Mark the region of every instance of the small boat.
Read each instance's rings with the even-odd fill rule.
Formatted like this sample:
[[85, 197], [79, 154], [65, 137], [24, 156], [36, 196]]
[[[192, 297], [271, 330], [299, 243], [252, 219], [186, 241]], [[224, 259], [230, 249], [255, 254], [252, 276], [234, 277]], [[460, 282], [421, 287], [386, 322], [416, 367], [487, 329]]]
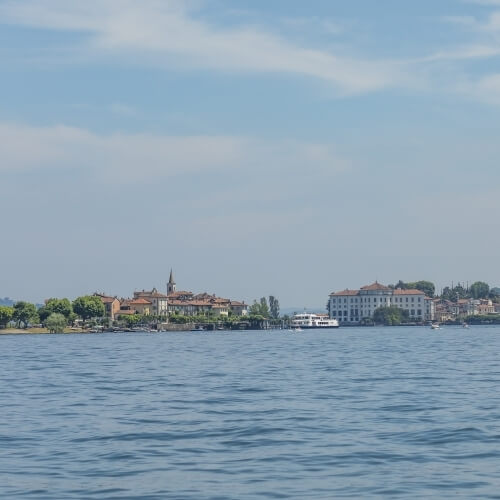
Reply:
[[440, 327], [439, 323], [431, 323], [431, 329], [439, 329], [442, 327]]
[[292, 330], [295, 332], [303, 332], [303, 329], [299, 327], [297, 327]]
[[192, 329], [190, 330], [193, 331], [205, 331], [205, 328], [202, 326], [198, 326]]
[[469, 327], [468, 323], [464, 322], [462, 325], [463, 328], [469, 328]]

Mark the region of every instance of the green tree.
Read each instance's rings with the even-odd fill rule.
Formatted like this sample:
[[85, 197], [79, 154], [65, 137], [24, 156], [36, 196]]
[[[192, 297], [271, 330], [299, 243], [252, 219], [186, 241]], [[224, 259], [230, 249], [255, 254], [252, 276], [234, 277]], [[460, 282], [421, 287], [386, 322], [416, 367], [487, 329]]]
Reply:
[[478, 281], [473, 283], [470, 287], [470, 292], [471, 296], [475, 299], [483, 299], [488, 297], [489, 295], [490, 289], [488, 284], [484, 282]]
[[80, 316], [83, 320], [87, 320], [93, 318], [102, 318], [105, 314], [105, 308], [101, 300], [98, 296], [83, 296], [79, 297], [73, 301], [73, 311]]
[[46, 319], [45, 324], [46, 328], [52, 333], [63, 333], [64, 329], [67, 325], [67, 319], [63, 314], [59, 313], [51, 313], [49, 317]]
[[269, 319], [271, 315], [270, 310], [265, 297], [262, 297], [258, 303], [255, 299], [249, 310], [249, 316], [262, 319]]
[[270, 316], [270, 312], [269, 307], [267, 301], [265, 297], [262, 297], [260, 300], [260, 314], [266, 318], [269, 318]]
[[276, 319], [278, 319], [280, 315], [280, 311], [279, 300], [273, 296], [269, 296], [269, 304], [270, 314], [271, 318]]
[[14, 309], [13, 307], [9, 306], [0, 306], [0, 327], [6, 327], [7, 324], [13, 319]]
[[443, 290], [441, 296], [442, 300], [448, 300], [453, 302], [457, 302], [456, 301], [458, 297], [456, 293], [453, 289], [448, 286], [446, 286]]
[[249, 308], [249, 315], [260, 315], [260, 305], [255, 299], [253, 303]]
[[435, 293], [435, 284], [429, 281], [421, 280], [422, 281], [412, 282], [407, 284], [408, 289], [416, 289], [425, 293], [427, 297], [433, 298]]
[[73, 312], [73, 309], [70, 301], [66, 298], [61, 299], [53, 298], [49, 298], [43, 307], [39, 309], [39, 315], [41, 320], [43, 321], [47, 318], [53, 313], [58, 313], [63, 315], [66, 319], [68, 321]]
[[399, 325], [404, 322], [408, 321], [409, 318], [408, 311], [399, 308], [394, 306], [384, 307], [377, 308], [374, 312], [373, 317], [373, 321], [377, 324], [383, 324], [389, 326], [394, 326]]
[[37, 322], [39, 318], [38, 319], [37, 309], [34, 304], [22, 301], [14, 303], [14, 309], [13, 318], [17, 323], [19, 329], [21, 327], [21, 323], [26, 327], [31, 322]]
[[455, 302], [460, 299], [469, 297], [467, 291], [460, 283], [452, 288], [448, 287], [448, 286], [444, 288], [441, 297], [443, 299]]

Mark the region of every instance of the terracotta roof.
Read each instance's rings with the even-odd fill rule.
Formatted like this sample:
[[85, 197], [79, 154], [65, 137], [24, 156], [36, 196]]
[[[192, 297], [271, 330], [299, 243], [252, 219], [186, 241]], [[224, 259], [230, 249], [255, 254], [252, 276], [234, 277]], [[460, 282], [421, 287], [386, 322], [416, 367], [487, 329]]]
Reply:
[[233, 306], [245, 306], [247, 305], [243, 302], [235, 301], [230, 301], [230, 305]]
[[346, 290], [339, 292], [334, 292], [329, 295], [331, 296], [355, 296], [359, 294], [359, 290], [352, 290], [346, 289]]
[[381, 284], [377, 282], [375, 282], [375, 283], [361, 287], [361, 290], [369, 290], [367, 291], [376, 290], [391, 290], [390, 288]]
[[168, 297], [171, 298], [171, 297], [175, 298], [181, 296], [192, 296], [193, 294], [192, 292], [186, 291], [176, 291], [168, 294]]
[[111, 303], [115, 300], [117, 300], [117, 298], [115, 297], [106, 296], [101, 294], [95, 293], [94, 296], [96, 296], [100, 298], [103, 303]]
[[154, 290], [152, 291], [146, 291], [134, 292], [134, 297], [143, 297], [162, 298], [168, 298], [167, 295], [158, 292]]
[[394, 291], [394, 295], [425, 295], [425, 293], [419, 290], [415, 289], [397, 289], [395, 290]]
[[137, 299], [136, 299], [128, 301], [128, 304], [135, 305], [140, 305], [151, 304], [151, 302], [143, 298], [139, 298]]

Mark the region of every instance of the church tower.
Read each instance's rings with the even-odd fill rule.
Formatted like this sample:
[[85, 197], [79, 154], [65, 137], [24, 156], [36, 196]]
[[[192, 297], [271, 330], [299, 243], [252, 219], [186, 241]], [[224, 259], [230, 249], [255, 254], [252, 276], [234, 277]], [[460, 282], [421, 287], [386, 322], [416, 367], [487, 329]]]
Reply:
[[176, 291], [176, 284], [173, 277], [173, 272], [171, 268], [170, 274], [169, 281], [167, 285], [167, 295], [169, 295], [172, 293]]

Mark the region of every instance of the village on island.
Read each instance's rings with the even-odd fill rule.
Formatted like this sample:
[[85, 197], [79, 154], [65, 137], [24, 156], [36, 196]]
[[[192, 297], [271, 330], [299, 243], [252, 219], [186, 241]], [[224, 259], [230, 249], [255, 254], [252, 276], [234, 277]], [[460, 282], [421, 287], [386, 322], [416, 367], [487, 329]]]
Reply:
[[98, 292], [72, 300], [49, 298], [40, 306], [22, 301], [15, 302], [0, 298], [0, 331], [61, 332], [145, 331], [228, 330], [239, 330], [333, 328], [350, 326], [452, 324], [500, 324], [500, 288], [490, 288], [487, 283], [479, 281], [465, 286], [460, 283], [446, 287], [437, 296], [433, 282], [421, 281], [407, 283], [400, 281], [395, 285], [383, 285], [377, 281], [357, 289], [348, 289], [330, 293], [325, 311], [295, 311], [289, 315], [280, 313], [279, 301], [275, 296], [263, 297], [249, 305], [244, 301], [220, 297], [213, 294], [178, 290], [172, 269], [164, 293], [157, 289], [133, 291], [133, 297], [125, 298]]

